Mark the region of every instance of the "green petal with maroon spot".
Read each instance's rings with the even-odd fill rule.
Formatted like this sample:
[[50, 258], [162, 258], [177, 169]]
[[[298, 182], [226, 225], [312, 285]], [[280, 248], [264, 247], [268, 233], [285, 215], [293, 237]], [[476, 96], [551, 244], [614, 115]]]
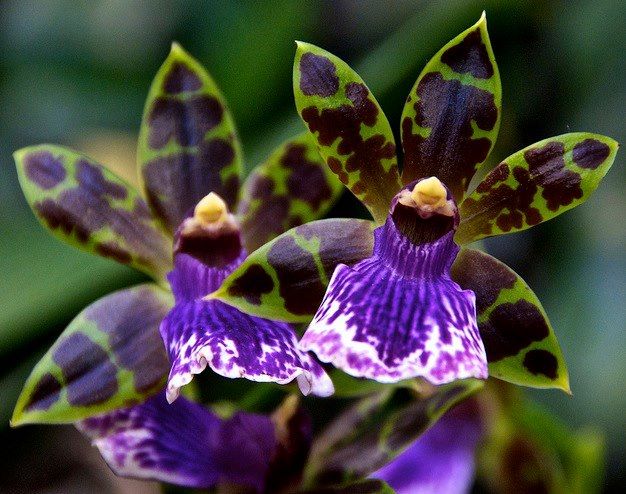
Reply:
[[243, 185], [238, 211], [242, 225], [242, 231], [247, 251], [251, 252], [280, 234], [291, 228], [319, 218], [328, 210], [343, 191], [343, 186], [334, 173], [329, 170], [319, 153], [314, 138], [307, 132], [285, 142], [276, 149], [265, 162], [254, 169]]
[[169, 364], [163, 343], [159, 333], [159, 325], [173, 303], [171, 294], [153, 284], [145, 284], [115, 292], [96, 301], [81, 312], [69, 325], [32, 371], [17, 402], [11, 422], [13, 426], [31, 423], [70, 423], [119, 408], [138, 404], [162, 389], [169, 371]]
[[339, 485], [314, 488], [310, 490], [298, 491], [301, 494], [393, 494], [396, 492], [384, 481], [373, 479], [368, 479]]
[[457, 242], [464, 244], [486, 237], [523, 230], [554, 217], [586, 201], [598, 185], [613, 163], [619, 146], [613, 139], [601, 135], [586, 133], [570, 133], [544, 140], [525, 148], [506, 159], [487, 175], [472, 194], [460, 206], [461, 222], [456, 235]]
[[482, 381], [470, 379], [435, 387], [424, 397], [417, 397], [413, 390], [401, 389], [364, 398], [340, 415], [314, 440], [305, 476], [305, 485], [332, 484], [360, 478], [378, 470], [400, 454], [431, 426], [449, 409], [483, 387]]
[[202, 66], [175, 42], [169, 55], [155, 76], [146, 101], [138, 143], [138, 165], [148, 203], [168, 231], [174, 232], [187, 213], [202, 198], [212, 191], [220, 195], [232, 210], [236, 204], [242, 167], [242, 153], [234, 123], [224, 100], [214, 81]]
[[55, 236], [80, 249], [106, 257], [131, 266], [152, 276], [156, 279], [162, 279], [171, 268], [171, 239], [162, 232], [145, 202], [134, 188], [105, 168], [84, 155], [63, 147], [51, 145], [40, 145], [21, 149], [14, 154], [20, 183], [27, 201], [37, 217]]
[[322, 155], [329, 167], [339, 178], [368, 208], [378, 223], [384, 223], [392, 198], [401, 188], [398, 172], [394, 138], [387, 119], [379, 105], [361, 78], [343, 61], [328, 52], [308, 43], [298, 42], [294, 65], [293, 83], [296, 106], [301, 117], [316, 139]]
[[249, 314], [270, 319], [292, 322], [306, 322], [310, 320], [319, 306], [335, 267], [340, 263], [351, 265], [371, 255], [373, 244], [373, 221], [353, 219], [326, 219], [308, 223], [292, 229], [253, 252], [244, 261], [209, 298], [217, 298]]
[[563, 355], [551, 325], [539, 300], [523, 279], [507, 266], [486, 253], [471, 249], [462, 249], [452, 268], [452, 278], [464, 289], [470, 289], [475, 293], [479, 331], [486, 350], [490, 376], [516, 384], [539, 388], [558, 388], [570, 394], [568, 373]]
[[406, 184], [423, 177], [436, 176], [451, 190], [458, 204], [462, 201], [470, 181], [477, 169], [487, 158], [496, 140], [500, 122], [502, 95], [500, 77], [488, 35], [485, 14], [478, 22], [445, 45], [428, 63], [418, 78], [407, 99], [401, 119], [401, 135], [405, 158], [401, 180]]

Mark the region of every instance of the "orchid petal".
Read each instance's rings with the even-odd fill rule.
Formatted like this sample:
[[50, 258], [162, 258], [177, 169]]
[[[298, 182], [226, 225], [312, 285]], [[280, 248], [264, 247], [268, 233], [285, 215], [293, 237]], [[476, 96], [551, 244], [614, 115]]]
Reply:
[[172, 365], [167, 388], [167, 398], [171, 402], [177, 398], [180, 388], [190, 382], [195, 374], [202, 372], [208, 366], [215, 372], [228, 378], [245, 378], [253, 381], [285, 384], [296, 379], [303, 393], [327, 396], [333, 393], [332, 383], [322, 368], [311, 355], [298, 349], [295, 331], [290, 325], [247, 315], [235, 308], [216, 300], [205, 301], [201, 300], [177, 304], [161, 324], [161, 333], [167, 347]]
[[402, 143], [405, 157], [402, 180], [405, 184], [419, 178], [437, 176], [452, 192], [457, 204], [462, 201], [470, 181], [477, 169], [487, 158], [496, 140], [501, 114], [501, 85], [500, 78], [488, 35], [485, 14], [478, 22], [445, 45], [429, 62], [421, 73], [409, 95], [401, 119]]
[[523, 279], [503, 263], [485, 253], [471, 249], [463, 249], [457, 258], [452, 268], [452, 277], [462, 288], [472, 290], [476, 296], [478, 326], [485, 348], [491, 376], [517, 384], [541, 388], [559, 388], [569, 393], [569, 379], [564, 357], [551, 325], [539, 300]]
[[371, 255], [373, 240], [372, 229], [374, 225], [371, 221], [352, 219], [327, 219], [312, 222], [292, 229], [253, 252], [243, 262], [210, 297], [218, 299], [252, 315], [290, 322], [308, 322], [318, 307], [333, 271], [339, 263], [351, 265]]
[[315, 135], [321, 153], [330, 168], [368, 209], [379, 223], [384, 222], [391, 199], [401, 187], [398, 171], [394, 137], [386, 117], [378, 103], [360, 77], [343, 61], [326, 51], [311, 44], [298, 42], [294, 65], [294, 92], [297, 110], [311, 133]]
[[313, 137], [308, 132], [289, 140], [279, 146], [264, 163], [256, 167], [247, 178], [242, 189], [239, 212], [246, 251], [251, 252], [280, 234], [293, 227], [320, 218], [332, 205], [344, 190], [340, 181], [328, 168], [319, 153]]
[[276, 444], [273, 424], [268, 417], [240, 412], [225, 421], [201, 406], [183, 398], [170, 406], [162, 393], [139, 406], [118, 410], [106, 415], [91, 418], [78, 423], [77, 427], [91, 439], [113, 471], [120, 476], [161, 481], [188, 487], [207, 488], [222, 482], [245, 486], [261, 491]]
[[171, 295], [155, 285], [146, 284], [116, 292], [100, 299], [83, 310], [70, 324], [33, 370], [18, 400], [12, 420], [13, 425], [32, 423], [68, 423], [134, 403], [139, 403], [163, 388], [169, 367], [166, 353], [158, 331], [159, 325], [172, 303]]
[[587, 133], [571, 133], [541, 141], [518, 152], [506, 159], [487, 175], [472, 194], [467, 197], [460, 207], [461, 221], [456, 240], [463, 245], [485, 237], [520, 231], [553, 218], [587, 200], [596, 188], [613, 163], [618, 149], [618, 143], [608, 137]]
[[25, 197], [39, 221], [57, 237], [73, 246], [131, 266], [152, 276], [156, 279], [162, 279], [171, 266], [171, 240], [159, 229], [146, 204], [134, 188], [112, 173], [86, 156], [63, 147], [50, 145], [41, 145], [21, 149], [14, 154], [18, 175]]
[[202, 66], [175, 42], [169, 55], [155, 76], [147, 98], [138, 143], [138, 163], [148, 203], [165, 228], [173, 233], [190, 209], [209, 192], [217, 192], [232, 209], [236, 203], [242, 166], [242, 153], [234, 123], [222, 95], [211, 77]]

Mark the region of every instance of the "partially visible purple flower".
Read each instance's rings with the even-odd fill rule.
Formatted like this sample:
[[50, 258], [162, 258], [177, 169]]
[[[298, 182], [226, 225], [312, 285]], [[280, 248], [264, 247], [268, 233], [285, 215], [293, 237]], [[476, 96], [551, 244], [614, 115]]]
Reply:
[[[167, 403], [164, 393], [160, 393], [139, 406], [115, 411], [106, 415], [90, 418], [78, 423], [77, 427], [91, 439], [113, 471], [118, 475], [146, 479], [157, 480], [187, 487], [208, 488], [224, 482], [246, 486], [260, 492], [263, 488], [272, 456], [277, 447], [273, 423], [268, 416], [239, 412], [228, 419], [222, 419], [202, 406], [183, 398], [172, 404]], [[240, 468], [243, 463], [247, 468]]]
[[76, 424], [78, 429], [90, 438], [112, 470], [121, 476], [160, 481], [193, 488], [211, 488], [217, 486], [227, 486], [247, 492], [264, 493], [279, 489], [300, 478], [302, 466], [307, 456], [311, 440], [311, 423], [309, 415], [300, 407], [296, 396], [290, 395], [270, 416], [239, 411], [226, 418], [218, 416], [212, 411], [182, 396], [172, 405], [167, 402], [165, 393], [161, 392], [140, 405], [89, 418]]
[[371, 477], [386, 481], [398, 494], [463, 494], [469, 492], [474, 482], [476, 451], [485, 431], [485, 425], [473, 399], [460, 404], [445, 414], [411, 446], [391, 462], [372, 474]]

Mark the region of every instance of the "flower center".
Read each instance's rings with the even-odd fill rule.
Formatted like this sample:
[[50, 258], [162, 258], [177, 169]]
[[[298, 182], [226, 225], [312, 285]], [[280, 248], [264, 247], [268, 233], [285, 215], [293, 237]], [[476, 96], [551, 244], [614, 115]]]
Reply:
[[444, 206], [446, 202], [447, 192], [440, 180], [435, 177], [430, 177], [417, 183], [414, 187], [410, 194], [411, 197], [418, 206], [429, 206], [436, 208]]
[[174, 249], [175, 261], [178, 254], [187, 254], [209, 267], [224, 267], [239, 258], [242, 253], [242, 247], [239, 226], [235, 217], [229, 213], [227, 204], [218, 194], [211, 192], [199, 201], [195, 207], [192, 215], [184, 220], [176, 232], [174, 238]]
[[217, 194], [212, 192], [211, 192], [199, 201], [194, 210], [194, 218], [201, 226], [216, 226], [216, 225], [224, 222], [228, 217], [228, 209], [224, 200]]
[[454, 216], [455, 210], [454, 200], [448, 198], [448, 194], [447, 190], [443, 184], [438, 178], [433, 176], [422, 180], [416, 183], [411, 191], [406, 189], [401, 192], [398, 200], [402, 204], [416, 209], [419, 214], [422, 218], [426, 219], [434, 215], [440, 215], [450, 217]]

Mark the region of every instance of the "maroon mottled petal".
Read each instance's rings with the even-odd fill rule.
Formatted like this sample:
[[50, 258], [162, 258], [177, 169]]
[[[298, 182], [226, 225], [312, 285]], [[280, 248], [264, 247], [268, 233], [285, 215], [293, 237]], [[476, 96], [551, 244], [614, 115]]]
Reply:
[[[418, 178], [437, 176], [451, 189], [457, 202], [461, 202], [465, 191], [479, 164], [485, 161], [493, 144], [492, 140], [486, 137], [473, 138], [472, 122], [485, 132], [494, 130], [498, 121], [498, 111], [493, 94], [477, 87], [463, 84], [456, 80], [447, 80], [439, 73], [429, 73], [422, 77], [415, 89], [414, 118], [405, 116], [402, 122], [402, 139], [405, 155], [404, 167], [402, 177], [404, 183], [409, 183]], [[427, 138], [413, 132], [412, 127], [414, 123], [430, 130]]]
[[114, 174], [84, 155], [59, 146], [41, 145], [23, 149], [15, 153], [20, 182], [27, 200], [38, 218], [54, 235], [79, 248], [139, 269], [156, 278], [162, 278], [171, 266], [171, 241], [160, 229], [150, 214], [147, 206], [136, 190]]
[[247, 250], [251, 252], [276, 236], [293, 227], [321, 217], [330, 207], [343, 191], [343, 187], [335, 175], [328, 170], [317, 149], [314, 139], [308, 133], [288, 140], [277, 148], [263, 164], [255, 168], [247, 179], [242, 190], [239, 212], [242, 223], [242, 230]]
[[401, 121], [401, 135], [405, 158], [401, 180], [406, 184], [420, 178], [436, 176], [451, 190], [457, 203], [461, 203], [471, 180], [478, 167], [486, 160], [496, 140], [499, 124], [501, 101], [501, 87], [499, 75], [488, 36], [484, 13], [477, 23], [457, 36], [443, 47], [428, 63], [416, 82], [406, 102]]
[[219, 90], [204, 68], [178, 45], [174, 43], [170, 54], [161, 67], [154, 79], [146, 102], [139, 139], [138, 159], [145, 192], [149, 205], [168, 231], [173, 233], [189, 211], [198, 201], [211, 192], [219, 194], [232, 209], [236, 205], [241, 169], [241, 152], [234, 124]]

